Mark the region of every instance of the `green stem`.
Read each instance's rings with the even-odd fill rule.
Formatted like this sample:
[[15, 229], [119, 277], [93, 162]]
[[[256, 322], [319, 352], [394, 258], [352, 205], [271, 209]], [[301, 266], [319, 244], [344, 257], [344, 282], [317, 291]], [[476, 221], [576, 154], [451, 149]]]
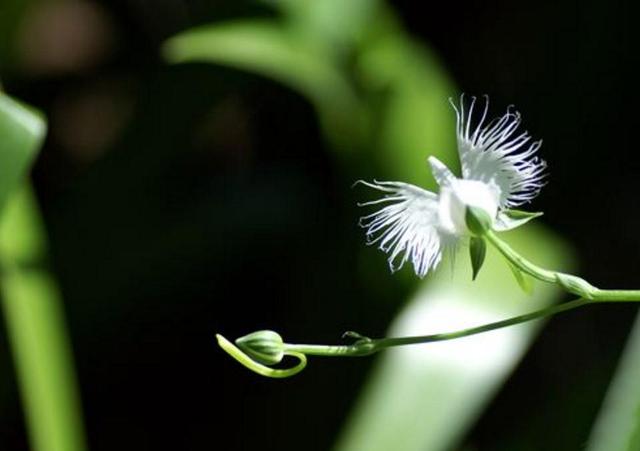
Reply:
[[597, 291], [592, 295], [592, 299], [596, 300], [599, 302], [636, 302], [640, 301], [640, 290], [615, 290], [597, 289]]
[[532, 263], [512, 249], [508, 244], [500, 239], [493, 231], [489, 230], [485, 235], [486, 239], [511, 263], [523, 272], [530, 275], [535, 278], [544, 282], [557, 283], [556, 272], [545, 269]]
[[543, 282], [557, 284], [569, 292], [594, 301], [603, 302], [636, 302], [640, 301], [640, 290], [615, 290], [601, 289], [594, 286], [582, 278], [572, 275], [546, 269], [534, 264], [518, 253], [505, 242], [500, 239], [494, 232], [490, 230], [485, 235], [486, 239], [513, 265], [521, 271]]
[[465, 337], [499, 329], [542, 318], [548, 317], [570, 310], [583, 306], [591, 302], [584, 298], [579, 298], [574, 300], [542, 309], [532, 312], [503, 320], [453, 332], [414, 337], [390, 338], [386, 338], [378, 340], [381, 348], [433, 342], [450, 340]]
[[594, 301], [582, 298], [578, 299], [507, 319], [474, 327], [451, 332], [419, 336], [393, 338], [371, 339], [364, 338], [351, 345], [337, 346], [298, 344], [285, 344], [285, 351], [296, 352], [308, 355], [331, 357], [353, 357], [369, 355], [391, 347], [429, 343], [440, 341], [445, 341], [465, 337], [482, 333], [550, 316], [580, 307]]

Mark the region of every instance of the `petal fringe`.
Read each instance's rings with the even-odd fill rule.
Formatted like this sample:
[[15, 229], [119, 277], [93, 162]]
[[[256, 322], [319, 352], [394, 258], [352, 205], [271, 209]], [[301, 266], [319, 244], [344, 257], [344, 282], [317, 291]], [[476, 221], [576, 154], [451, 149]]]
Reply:
[[391, 203], [377, 211], [360, 219], [359, 225], [366, 230], [367, 244], [371, 245], [376, 244], [383, 251], [389, 255], [388, 261], [392, 272], [399, 270], [410, 259], [416, 274], [420, 277], [424, 277], [429, 271], [438, 265], [442, 257], [442, 237], [437, 227], [438, 221], [438, 197], [433, 193], [413, 185], [400, 182], [368, 182], [360, 181], [360, 183], [387, 194], [380, 199], [359, 204], [363, 206], [374, 205], [382, 203]]
[[459, 108], [452, 102], [457, 118], [458, 149], [464, 178], [496, 185], [501, 191], [500, 208], [512, 208], [529, 202], [538, 195], [544, 183], [546, 163], [535, 155], [543, 141], [533, 141], [527, 132], [515, 134], [521, 122], [521, 115], [510, 107], [503, 116], [496, 118], [485, 124], [489, 104], [488, 97], [484, 96], [485, 104], [477, 124], [473, 126], [476, 98], [472, 97], [469, 106], [465, 105], [465, 98], [462, 94]]

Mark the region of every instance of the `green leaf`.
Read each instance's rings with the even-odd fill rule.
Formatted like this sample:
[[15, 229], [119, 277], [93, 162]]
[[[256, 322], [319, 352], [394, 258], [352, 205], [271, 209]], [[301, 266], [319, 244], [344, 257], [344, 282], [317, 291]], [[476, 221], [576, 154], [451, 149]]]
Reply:
[[372, 20], [368, 27], [372, 36], [359, 52], [360, 56], [357, 61], [358, 78], [375, 109], [373, 116], [377, 122], [372, 125], [373, 139], [372, 145], [380, 166], [385, 168], [385, 176], [393, 180], [402, 180], [432, 189], [437, 189], [435, 181], [427, 175], [428, 171], [425, 167], [427, 156], [432, 155], [454, 170], [459, 167], [459, 159], [456, 151], [455, 116], [447, 99], [457, 91], [451, 78], [435, 54], [427, 47], [412, 40], [390, 14], [382, 14], [376, 20]]
[[319, 100], [323, 96], [341, 93], [350, 90], [339, 72], [316, 56], [302, 43], [293, 39], [282, 26], [273, 21], [256, 20], [210, 25], [190, 30], [173, 37], [164, 44], [163, 52], [168, 62], [181, 63], [198, 61], [217, 63], [260, 74], [281, 82], [299, 91], [310, 98]]
[[334, 64], [333, 60], [319, 48], [312, 46], [276, 21], [256, 20], [241, 21], [211, 25], [189, 30], [171, 38], [164, 44], [163, 51], [165, 58], [172, 63], [205, 62], [218, 64], [256, 73], [281, 83], [302, 94], [314, 104], [328, 133], [339, 142], [357, 140], [361, 138], [364, 124], [363, 110], [351, 85], [345, 76]]
[[628, 451], [640, 449], [640, 385], [637, 381], [640, 381], [640, 315], [638, 315], [615, 375], [595, 424], [588, 442], [587, 451]]
[[11, 196], [9, 201], [3, 212], [0, 224], [0, 255], [4, 261], [28, 265], [43, 263], [47, 250], [45, 231], [39, 215], [37, 203], [28, 183], [24, 183]]
[[24, 177], [42, 143], [46, 130], [45, 122], [39, 113], [0, 92], [0, 211], [5, 204], [10, 194]]
[[470, 240], [470, 248], [469, 246], [472, 269], [472, 280], [475, 280], [485, 260], [486, 254], [486, 248], [487, 248], [485, 239], [481, 237], [472, 237]]
[[520, 287], [526, 294], [531, 295], [533, 292], [533, 283], [530, 277], [522, 272], [519, 268], [508, 262], [507, 263], [513, 274], [515, 279]]
[[39, 451], [81, 451], [85, 449], [79, 400], [73, 368], [70, 345], [64, 324], [64, 310], [55, 282], [46, 272], [30, 270], [5, 271], [2, 277], [2, 306], [19, 381], [32, 449]]
[[311, 42], [315, 45], [323, 46], [333, 53], [341, 53], [348, 52], [350, 47], [361, 41], [368, 31], [371, 19], [376, 12], [378, 0], [320, 0], [265, 0], [266, 2], [279, 8], [286, 17], [289, 28], [296, 32], [297, 37]]
[[1, 303], [18, 379], [32, 449], [40, 451], [81, 451], [86, 449], [80, 411], [80, 404], [73, 367], [70, 346], [64, 323], [64, 310], [54, 279], [38, 265], [46, 253], [46, 240], [36, 201], [26, 180], [27, 172], [42, 144], [46, 129], [45, 121], [40, 114], [0, 92], [0, 209], [0, 261], [2, 265], [0, 280]]

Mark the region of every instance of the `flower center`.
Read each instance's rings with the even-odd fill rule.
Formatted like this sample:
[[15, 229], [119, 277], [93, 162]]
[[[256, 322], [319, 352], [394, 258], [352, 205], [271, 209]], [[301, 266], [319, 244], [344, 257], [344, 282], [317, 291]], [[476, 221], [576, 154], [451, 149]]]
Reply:
[[489, 184], [476, 180], [454, 179], [451, 184], [442, 188], [440, 193], [438, 214], [440, 227], [445, 231], [451, 234], [458, 236], [468, 235], [470, 233], [466, 225], [466, 207], [470, 206], [482, 209], [493, 219], [496, 217], [499, 204], [499, 190]]

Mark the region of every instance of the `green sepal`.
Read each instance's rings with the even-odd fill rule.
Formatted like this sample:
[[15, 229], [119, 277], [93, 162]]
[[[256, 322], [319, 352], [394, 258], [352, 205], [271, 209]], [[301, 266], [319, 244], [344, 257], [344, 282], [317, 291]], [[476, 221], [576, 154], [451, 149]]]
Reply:
[[505, 212], [510, 218], [515, 220], [526, 219], [533, 219], [541, 216], [545, 213], [541, 212], [531, 212], [522, 210], [512, 209], [506, 209]]
[[486, 255], [486, 248], [487, 248], [485, 239], [481, 237], [472, 237], [470, 241], [470, 254], [472, 269], [472, 280], [475, 280], [484, 262]]
[[493, 229], [497, 231], [507, 231], [523, 225], [535, 218], [542, 216], [543, 212], [531, 212], [520, 210], [508, 209], [498, 213]]
[[480, 236], [484, 235], [488, 231], [492, 228], [492, 220], [490, 216], [483, 209], [476, 207], [471, 206], [467, 206], [465, 213], [465, 220], [467, 228], [475, 235]]
[[518, 268], [509, 262], [508, 264], [517, 282], [520, 287], [526, 294], [531, 295], [533, 292], [533, 283], [530, 277], [524, 273]]

